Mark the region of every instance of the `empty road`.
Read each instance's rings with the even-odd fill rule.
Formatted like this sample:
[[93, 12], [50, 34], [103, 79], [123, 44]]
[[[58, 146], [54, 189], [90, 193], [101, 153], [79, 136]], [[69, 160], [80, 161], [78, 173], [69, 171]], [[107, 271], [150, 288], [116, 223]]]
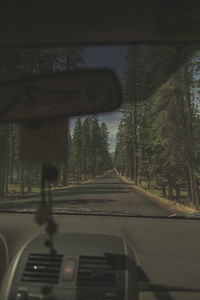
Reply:
[[[106, 175], [89, 183], [52, 192], [52, 197], [54, 201], [53, 207], [56, 209], [79, 209], [83, 211], [98, 210], [102, 212], [105, 211], [119, 211], [123, 212], [149, 216], [165, 216], [171, 213], [156, 203], [146, 196], [135, 190], [128, 184], [124, 183], [114, 170]], [[0, 209], [10, 209], [35, 208], [41, 197], [35, 196], [26, 199], [24, 204], [21, 199], [19, 202], [13, 201], [9, 203], [0, 204]]]

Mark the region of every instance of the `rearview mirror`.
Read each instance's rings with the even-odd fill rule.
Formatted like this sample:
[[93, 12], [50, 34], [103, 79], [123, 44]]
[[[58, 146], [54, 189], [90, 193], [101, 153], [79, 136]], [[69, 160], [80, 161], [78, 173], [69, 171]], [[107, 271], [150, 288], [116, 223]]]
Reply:
[[62, 117], [66, 117], [78, 115], [98, 113], [110, 111], [119, 108], [121, 101], [121, 94], [118, 80], [113, 72], [105, 69], [106, 70], [86, 70], [57, 73], [47, 76], [33, 79], [33, 78], [10, 82], [4, 86], [0, 86], [0, 121], [23, 121], [39, 119], [44, 119]]

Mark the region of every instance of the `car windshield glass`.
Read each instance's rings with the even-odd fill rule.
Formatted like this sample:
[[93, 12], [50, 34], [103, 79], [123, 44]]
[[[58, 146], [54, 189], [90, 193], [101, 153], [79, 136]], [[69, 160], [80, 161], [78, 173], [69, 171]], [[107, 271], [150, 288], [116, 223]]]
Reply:
[[[199, 44], [142, 44], [64, 47], [32, 48], [0, 48], [0, 85], [4, 85], [7, 81], [50, 73], [81, 69], [106, 68], [112, 69], [119, 79], [123, 97], [123, 103], [117, 111], [97, 115], [71, 117], [69, 128], [65, 135], [68, 140], [67, 163], [57, 163], [58, 179], [52, 183], [51, 188], [53, 201], [53, 212], [58, 213], [70, 213], [168, 217], [199, 217], [200, 199], [200, 51]], [[0, 123], [0, 211], [32, 212], [36, 210], [41, 200], [41, 164], [23, 162], [20, 158], [20, 123]]]

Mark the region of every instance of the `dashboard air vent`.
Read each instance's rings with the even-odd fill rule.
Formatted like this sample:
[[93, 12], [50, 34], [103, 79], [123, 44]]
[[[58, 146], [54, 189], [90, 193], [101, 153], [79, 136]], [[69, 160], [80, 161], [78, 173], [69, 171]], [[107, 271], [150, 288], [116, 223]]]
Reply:
[[116, 268], [108, 258], [104, 257], [80, 256], [77, 283], [77, 285], [86, 286], [95, 286], [112, 287], [116, 286]]
[[35, 253], [29, 255], [27, 263], [22, 277], [22, 281], [46, 283], [58, 283], [60, 274], [60, 271], [63, 255], [58, 255], [52, 256], [49, 254], [35, 254]]

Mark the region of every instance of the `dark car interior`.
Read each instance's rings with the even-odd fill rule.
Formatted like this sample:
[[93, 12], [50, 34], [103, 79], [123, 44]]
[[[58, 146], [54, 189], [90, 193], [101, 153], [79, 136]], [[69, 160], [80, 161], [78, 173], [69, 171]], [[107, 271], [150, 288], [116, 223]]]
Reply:
[[[200, 299], [199, 275], [200, 271], [199, 253], [200, 247], [200, 222], [198, 218], [165, 218], [149, 216], [143, 217], [84, 213], [53, 213], [49, 211], [50, 217], [46, 218], [42, 202], [38, 212], [18, 212], [0, 211], [0, 300], [67, 300], [91, 300], [108, 300], [139, 299], [143, 300]], [[159, 45], [163, 43], [198, 43], [200, 39], [200, 3], [196, 1], [92, 1], [28, 1], [27, 0], [0, 2], [0, 47], [6, 49], [48, 46], [48, 47], [89, 45], [116, 45], [144, 43]], [[38, 79], [30, 77], [4, 82], [0, 87], [0, 122], [17, 121], [23, 125], [34, 119], [46, 120], [48, 126], [44, 131], [44, 135], [55, 127], [61, 129], [63, 117], [109, 111], [119, 108], [122, 96], [120, 84], [115, 73], [107, 69], [96, 70], [77, 71], [56, 76], [42, 77]], [[53, 151], [47, 156], [46, 148], [42, 146], [41, 138], [34, 140], [35, 145], [31, 145], [24, 128], [23, 157], [34, 160], [37, 156], [44, 162], [62, 159], [63, 151]], [[175, 59], [172, 68], [162, 72], [162, 66], [158, 66], [151, 93], [165, 82], [192, 53], [188, 52], [180, 59]], [[50, 176], [54, 176], [54, 169], [48, 169], [44, 163], [41, 201], [48, 201], [53, 206], [49, 194], [45, 190]], [[26, 102], [15, 101], [20, 98], [35, 100], [27, 110]], [[45, 142], [48, 148], [52, 146], [50, 138]], [[52, 130], [52, 138], [58, 135]], [[93, 86], [97, 82], [101, 82], [100, 86]], [[58, 141], [58, 145], [63, 145], [63, 141]], [[67, 104], [62, 100], [68, 98]], [[50, 90], [55, 91], [55, 95]]]

